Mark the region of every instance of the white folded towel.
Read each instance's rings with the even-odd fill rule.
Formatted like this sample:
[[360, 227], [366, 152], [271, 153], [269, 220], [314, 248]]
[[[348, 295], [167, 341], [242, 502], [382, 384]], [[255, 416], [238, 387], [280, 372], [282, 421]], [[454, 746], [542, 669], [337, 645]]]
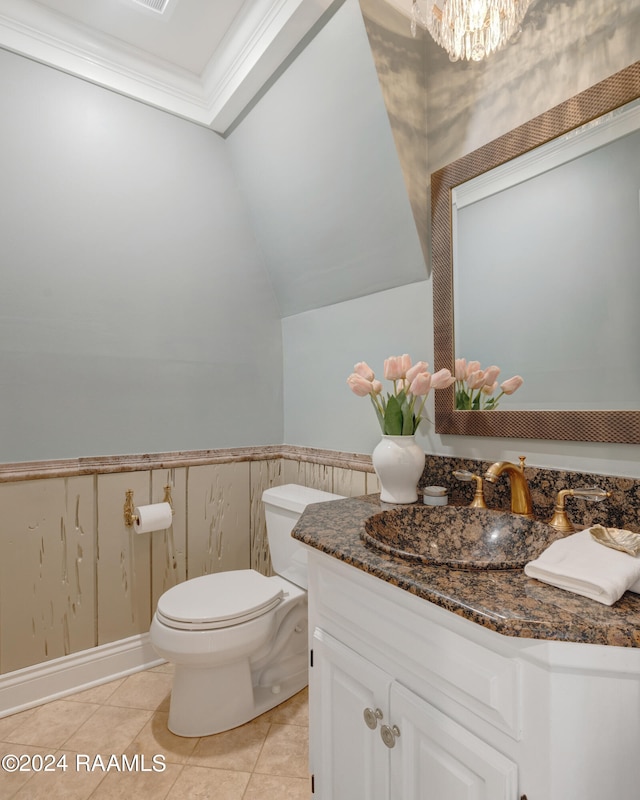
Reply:
[[612, 605], [628, 590], [640, 592], [640, 558], [606, 547], [594, 540], [588, 529], [553, 542], [538, 558], [526, 564], [524, 571], [528, 576], [568, 591], [590, 598], [607, 605]]

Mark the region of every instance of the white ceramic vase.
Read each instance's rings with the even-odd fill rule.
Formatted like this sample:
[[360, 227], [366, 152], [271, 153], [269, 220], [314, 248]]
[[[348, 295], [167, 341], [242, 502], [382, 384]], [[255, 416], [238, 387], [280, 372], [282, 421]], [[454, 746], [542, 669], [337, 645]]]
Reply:
[[425, 462], [425, 454], [421, 447], [416, 443], [414, 436], [391, 435], [383, 435], [381, 440], [374, 449], [372, 455], [373, 466], [380, 483], [380, 498], [382, 502], [403, 504], [415, 502], [418, 496], [417, 491], [417, 485], [422, 473]]

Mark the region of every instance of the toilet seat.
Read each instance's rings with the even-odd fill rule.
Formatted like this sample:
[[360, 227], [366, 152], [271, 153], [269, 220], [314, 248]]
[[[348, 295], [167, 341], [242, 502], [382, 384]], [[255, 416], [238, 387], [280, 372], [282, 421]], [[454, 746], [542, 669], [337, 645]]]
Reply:
[[190, 579], [171, 588], [160, 597], [156, 612], [157, 619], [168, 627], [183, 630], [212, 630], [237, 625], [263, 615], [278, 604], [284, 595], [281, 583], [266, 577], [253, 569], [221, 572]]

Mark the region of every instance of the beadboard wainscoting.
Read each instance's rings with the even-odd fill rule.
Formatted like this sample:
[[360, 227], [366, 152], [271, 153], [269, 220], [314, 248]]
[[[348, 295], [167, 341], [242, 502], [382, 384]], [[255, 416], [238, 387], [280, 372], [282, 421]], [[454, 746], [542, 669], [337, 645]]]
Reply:
[[[215, 572], [252, 567], [267, 575], [271, 568], [261, 496], [264, 488], [291, 482], [355, 497], [379, 489], [367, 457], [301, 448], [275, 447], [228, 450], [4, 465], [0, 470], [0, 695], [0, 716], [111, 678], [145, 668], [155, 661], [147, 636], [158, 597], [170, 587], [186, 579]], [[134, 505], [162, 502], [167, 484], [171, 490], [174, 522], [169, 529], [137, 535], [125, 522], [123, 509], [127, 491], [132, 489]]]

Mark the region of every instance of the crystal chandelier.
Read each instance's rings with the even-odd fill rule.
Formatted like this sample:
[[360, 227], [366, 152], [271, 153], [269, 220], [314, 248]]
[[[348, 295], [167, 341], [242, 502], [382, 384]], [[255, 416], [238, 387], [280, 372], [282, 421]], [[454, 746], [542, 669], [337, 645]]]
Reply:
[[425, 13], [422, 12], [417, 0], [413, 0], [411, 16], [411, 33], [415, 37], [418, 24], [427, 29], [435, 41], [447, 51], [452, 61], [463, 59], [479, 61], [505, 46], [508, 42], [520, 29], [520, 25], [532, 0], [426, 0], [429, 4]]

